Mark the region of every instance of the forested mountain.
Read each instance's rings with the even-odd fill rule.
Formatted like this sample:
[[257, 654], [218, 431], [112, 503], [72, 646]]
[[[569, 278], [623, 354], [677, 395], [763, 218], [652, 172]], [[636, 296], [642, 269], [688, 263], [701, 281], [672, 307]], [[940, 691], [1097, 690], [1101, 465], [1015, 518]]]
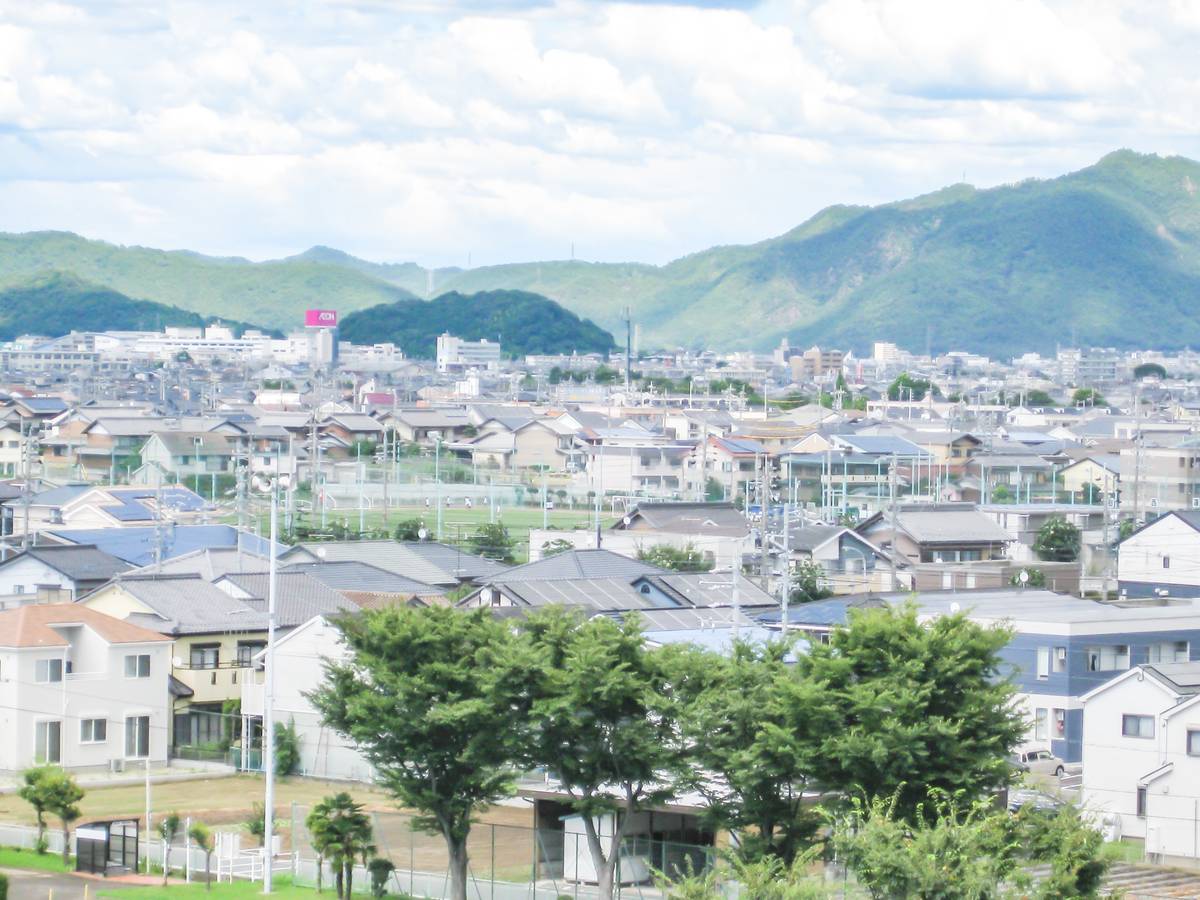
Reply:
[[642, 346], [771, 347], [781, 339], [863, 349], [878, 338], [916, 349], [968, 349], [1000, 356], [1026, 350], [1052, 350], [1056, 342], [1171, 349], [1200, 343], [1200, 195], [1200, 164], [1180, 157], [1162, 158], [1118, 150], [1087, 169], [1052, 180], [1032, 180], [983, 191], [959, 184], [919, 198], [873, 207], [829, 207], [787, 234], [751, 245], [712, 248], [661, 266], [560, 261], [429, 271], [414, 264], [375, 264], [321, 246], [284, 261], [260, 263], [108, 245], [64, 234], [0, 235], [0, 284], [48, 269], [65, 269], [88, 281], [209, 315], [233, 315], [278, 327], [293, 326], [306, 306], [333, 307], [345, 315], [357, 309], [402, 300], [428, 290], [469, 293], [511, 289], [540, 294], [614, 331], [627, 304], [642, 329]]
[[[89, 284], [69, 274], [54, 272], [39, 276], [27, 283], [0, 290], [0, 340], [11, 340], [26, 333], [54, 337], [77, 331], [130, 330], [160, 330], [168, 326], [201, 327], [213, 318], [159, 303], [134, 299], [105, 287]], [[250, 326], [240, 322], [221, 320], [239, 332]]]
[[431, 358], [435, 355], [437, 336], [445, 332], [469, 340], [487, 339], [500, 342], [504, 353], [513, 356], [529, 354], [606, 352], [615, 346], [612, 335], [586, 319], [581, 319], [552, 300], [528, 292], [499, 290], [468, 295], [451, 292], [429, 301], [404, 300], [352, 313], [342, 320], [340, 332], [341, 338], [357, 343], [392, 342], [401, 347], [408, 357]]

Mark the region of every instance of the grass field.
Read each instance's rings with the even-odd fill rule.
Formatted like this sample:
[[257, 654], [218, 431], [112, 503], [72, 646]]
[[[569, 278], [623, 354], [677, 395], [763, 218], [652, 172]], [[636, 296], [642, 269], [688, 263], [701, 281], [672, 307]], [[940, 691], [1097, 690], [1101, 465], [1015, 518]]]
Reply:
[[[167, 887], [156, 886], [121, 888], [97, 891], [96, 897], [121, 898], [125, 900], [135, 896], [139, 900], [172, 900], [209, 898], [213, 900], [237, 900], [263, 896], [261, 883], [237, 880], [231, 883], [213, 883], [209, 890], [200, 882], [185, 884], [172, 884]], [[273, 882], [272, 896], [283, 898], [313, 898], [317, 896], [314, 889], [293, 885], [287, 876], [277, 876]], [[326, 891], [325, 896], [333, 897], [332, 891]], [[355, 895], [359, 893], [359, 885], [355, 884]], [[362, 890], [367, 891], [368, 886], [364, 886]]]
[[60, 853], [49, 852], [44, 854], [38, 854], [31, 850], [24, 850], [7, 847], [0, 847], [0, 869], [28, 869], [53, 872], [64, 872], [73, 870], [73, 866], [64, 866]]

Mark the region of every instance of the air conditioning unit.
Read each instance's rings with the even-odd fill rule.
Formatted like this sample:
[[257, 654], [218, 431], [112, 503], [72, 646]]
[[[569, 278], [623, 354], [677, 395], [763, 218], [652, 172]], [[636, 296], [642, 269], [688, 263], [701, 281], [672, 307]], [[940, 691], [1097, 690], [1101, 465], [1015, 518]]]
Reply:
[[1193, 497], [1191, 504], [1193, 509], [1200, 509], [1200, 497]]
[[1065, 664], [1067, 657], [1067, 649], [1064, 647], [1060, 647], [1056, 649], [1056, 657], [1058, 662]]
[[125, 760], [122, 758], [114, 758], [110, 760], [110, 773], [123, 773], [125, 770]]

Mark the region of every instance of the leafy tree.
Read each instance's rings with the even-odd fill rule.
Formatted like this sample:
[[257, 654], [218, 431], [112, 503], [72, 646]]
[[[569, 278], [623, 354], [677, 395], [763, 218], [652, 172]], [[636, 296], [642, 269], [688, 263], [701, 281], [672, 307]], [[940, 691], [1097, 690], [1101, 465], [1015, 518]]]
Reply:
[[1118, 540], [1123, 541], [1135, 532], [1138, 526], [1136, 521], [1131, 518], [1121, 519], [1118, 525]]
[[299, 766], [300, 758], [300, 738], [293, 718], [286, 724], [276, 722], [274, 738], [275, 774], [280, 777], [285, 777], [294, 773]]
[[888, 388], [887, 395], [890, 400], [903, 400], [922, 401], [932, 389], [935, 398], [939, 394], [938, 389], [928, 379], [916, 378], [905, 372], [895, 378]]
[[1155, 363], [1143, 363], [1134, 368], [1133, 373], [1133, 377], [1138, 380], [1151, 377], [1155, 377], [1161, 380], [1166, 380], [1167, 376], [1167, 372], [1162, 365]]
[[1081, 492], [1082, 496], [1082, 502], [1086, 504], [1098, 504], [1103, 502], [1103, 493], [1096, 483], [1087, 482], [1083, 487]]
[[1033, 568], [1027, 568], [1022, 570], [1027, 574], [1028, 578], [1027, 582], [1022, 583], [1019, 572], [1013, 575], [1010, 580], [1010, 584], [1015, 587], [1044, 588], [1047, 583], [1045, 573], [1041, 569]]
[[574, 545], [571, 541], [561, 538], [558, 538], [544, 542], [541, 547], [542, 558], [548, 558], [574, 549]]
[[371, 880], [371, 891], [373, 897], [380, 898], [386, 896], [387, 882], [395, 868], [394, 864], [387, 858], [375, 857], [367, 865]]
[[849, 624], [832, 629], [828, 643], [814, 643], [796, 662], [797, 676], [810, 684], [832, 705], [833, 717], [823, 728], [811, 763], [810, 778], [834, 796], [895, 797], [897, 814], [909, 821], [932, 789], [952, 795], [961, 790], [969, 800], [1006, 783], [1013, 775], [1006, 756], [1024, 733], [1024, 723], [1011, 704], [1015, 689], [1006, 677], [1000, 654], [1012, 635], [1004, 628], [978, 626], [961, 613], [942, 616], [927, 624], [919, 622], [914, 604], [851, 611]]
[[834, 850], [873, 898], [912, 898], [916, 900], [989, 900], [999, 894], [1001, 886], [1018, 874], [1020, 844], [1005, 814], [983, 799], [967, 804], [934, 791], [929, 801], [920, 804], [914, 816], [906, 817], [898, 813], [894, 800], [876, 798], [865, 802], [855, 797], [847, 814], [835, 820], [831, 842]]
[[820, 564], [810, 559], [803, 559], [793, 565], [791, 575], [791, 589], [788, 597], [791, 602], [804, 603], [829, 598], [833, 593], [829, 586], [828, 575]]
[[713, 569], [715, 563], [689, 542], [684, 548], [677, 548], [667, 544], [655, 545], [649, 548], [639, 548], [637, 552], [638, 559], [661, 568], [681, 572], [707, 572]]
[[172, 845], [182, 826], [183, 822], [178, 813], [172, 811], [162, 818], [159, 823], [159, 833], [163, 843], [163, 886], [167, 885], [169, 876]]
[[[770, 857], [749, 861], [734, 856], [729, 861], [729, 874], [739, 885], [738, 896], [754, 900], [828, 900], [834, 895], [810, 872], [817, 855], [809, 853], [799, 856], [790, 867], [777, 857]], [[728, 895], [722, 886], [724, 872], [721, 866], [712, 866], [706, 871], [697, 874], [689, 869], [682, 873], [655, 873], [656, 884], [668, 900], [724, 900]]]
[[1032, 548], [1041, 560], [1056, 561], [1071, 562], [1078, 559], [1082, 538], [1080, 529], [1063, 517], [1055, 516], [1047, 520], [1038, 531]]
[[[532, 651], [527, 676], [530, 692], [527, 764], [554, 770], [575, 811], [582, 816], [587, 847], [594, 863], [600, 898], [612, 898], [619, 852], [633, 814], [671, 796], [673, 780], [685, 767], [664, 657], [647, 647], [636, 615], [619, 621], [603, 616], [585, 620], [562, 609], [551, 609], [527, 619], [524, 635]], [[612, 817], [612, 835], [606, 841], [598, 831], [598, 817]]]
[[394, 533], [395, 541], [412, 542], [419, 541], [421, 538], [420, 533], [423, 527], [423, 522], [417, 518], [403, 520], [398, 523]]
[[1045, 391], [1040, 389], [1031, 389], [1025, 393], [1024, 401], [1026, 406], [1033, 407], [1051, 407], [1056, 405], [1056, 402], [1052, 396]]
[[725, 493], [723, 486], [718, 479], [710, 476], [707, 480], [705, 486], [705, 499], [710, 502], [720, 501], [724, 499]]
[[47, 844], [45, 836], [46, 823], [45, 816], [52, 798], [48, 789], [49, 779], [56, 770], [54, 766], [40, 766], [27, 769], [22, 773], [22, 782], [17, 794], [34, 808], [37, 825], [36, 851], [40, 854], [45, 854]]
[[1072, 403], [1078, 406], [1083, 405], [1098, 407], [1104, 407], [1108, 405], [1104, 397], [1095, 388], [1079, 388], [1072, 394]]
[[449, 856], [452, 900], [465, 900], [468, 864], [467, 842], [473, 813], [510, 794], [523, 723], [512, 713], [522, 681], [506, 676], [505, 665], [522, 665], [511, 632], [484, 609], [468, 613], [455, 609], [394, 607], [339, 619], [337, 625], [352, 656], [347, 662], [327, 666], [324, 684], [310, 696], [325, 724], [351, 739], [377, 770], [381, 784], [405, 806], [419, 811], [415, 826], [444, 836]]
[[313, 847], [321, 859], [329, 860], [333, 869], [336, 893], [339, 900], [352, 898], [353, 870], [356, 860], [361, 859], [364, 865], [376, 849], [372, 843], [372, 829], [369, 816], [364, 812], [362, 804], [356, 803], [348, 792], [340, 792], [322, 800], [313, 807], [305, 821]]
[[810, 788], [809, 773], [822, 729], [833, 720], [826, 699], [809, 683], [798, 678], [788, 659], [791, 642], [775, 641], [764, 644], [736, 640], [727, 656], [683, 644], [663, 649], [679, 709], [680, 729], [696, 775], [690, 786], [707, 798], [706, 815], [715, 827], [740, 834], [739, 854], [744, 861], [773, 856], [789, 867], [813, 839], [820, 820], [804, 803], [804, 792]]
[[989, 500], [994, 503], [1001, 504], [1012, 502], [1014, 496], [1006, 484], [997, 484], [991, 491], [989, 495]]
[[63, 770], [55, 768], [48, 771], [42, 782], [46, 804], [46, 811], [58, 817], [62, 826], [63, 843], [62, 856], [64, 865], [69, 864], [70, 852], [70, 825], [82, 815], [78, 805], [85, 793], [78, 785], [72, 776]]
[[469, 539], [470, 549], [476, 554], [491, 559], [507, 563], [511, 563], [515, 561], [514, 553], [515, 543], [511, 538], [507, 529], [502, 523], [497, 523], [482, 524]]
[[[265, 840], [267, 811], [264, 803], [254, 800], [251, 805], [251, 813], [243, 824], [249, 834], [257, 839], [262, 844]], [[272, 823], [278, 822], [272, 811]]]
[[1112, 862], [1103, 854], [1103, 839], [1100, 833], [1084, 821], [1076, 809], [1068, 805], [1055, 810], [1041, 810], [1028, 806], [1018, 814], [1017, 819], [1022, 845], [1031, 859], [1050, 864], [1050, 872], [1037, 886], [1034, 896], [1039, 900], [1054, 900], [1058, 898], [1094, 898], [1100, 896], [1104, 877]]
[[200, 822], [194, 822], [188, 830], [188, 838], [204, 853], [205, 861], [205, 881], [206, 891], [211, 891], [211, 879], [210, 870], [211, 856], [214, 850], [214, 837], [208, 827]]

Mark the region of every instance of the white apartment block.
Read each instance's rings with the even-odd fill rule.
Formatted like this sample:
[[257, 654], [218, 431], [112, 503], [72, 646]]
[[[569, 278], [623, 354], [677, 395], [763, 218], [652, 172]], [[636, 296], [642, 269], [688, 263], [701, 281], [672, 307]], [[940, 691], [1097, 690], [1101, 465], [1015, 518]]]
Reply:
[[494, 370], [499, 367], [501, 348], [501, 344], [484, 339], [479, 341], [467, 341], [444, 333], [437, 338], [436, 353], [437, 370], [442, 373], [467, 370], [473, 368]]

